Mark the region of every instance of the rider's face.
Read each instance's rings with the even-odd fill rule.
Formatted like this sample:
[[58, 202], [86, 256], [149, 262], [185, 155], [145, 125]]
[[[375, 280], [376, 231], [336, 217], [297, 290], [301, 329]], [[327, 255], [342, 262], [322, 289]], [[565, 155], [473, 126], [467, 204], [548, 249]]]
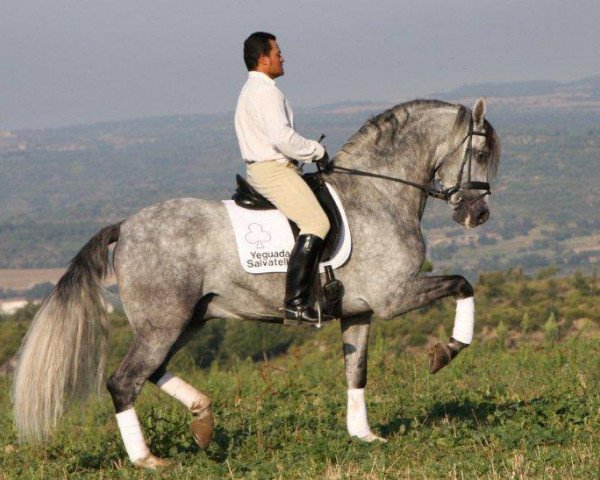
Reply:
[[284, 73], [283, 66], [284, 60], [280, 49], [276, 41], [270, 39], [271, 49], [269, 55], [265, 55], [261, 56], [259, 62], [262, 68], [261, 70], [271, 78], [274, 79], [283, 75]]

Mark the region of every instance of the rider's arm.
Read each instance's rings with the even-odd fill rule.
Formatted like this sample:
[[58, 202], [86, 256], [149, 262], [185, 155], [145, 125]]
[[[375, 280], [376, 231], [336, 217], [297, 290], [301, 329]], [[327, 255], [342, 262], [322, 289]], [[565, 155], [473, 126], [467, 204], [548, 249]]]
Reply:
[[314, 140], [310, 140], [303, 137], [296, 132], [291, 125], [285, 111], [285, 100], [283, 95], [276, 87], [262, 88], [257, 97], [256, 112], [262, 125], [264, 133], [271, 145], [287, 157], [304, 162], [311, 162], [324, 156], [324, 147]]

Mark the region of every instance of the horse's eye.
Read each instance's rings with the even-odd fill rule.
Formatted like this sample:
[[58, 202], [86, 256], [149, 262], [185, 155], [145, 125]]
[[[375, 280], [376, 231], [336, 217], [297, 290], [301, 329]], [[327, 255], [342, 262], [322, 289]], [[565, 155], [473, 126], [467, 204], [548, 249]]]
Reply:
[[485, 152], [481, 151], [480, 150], [477, 154], [477, 159], [484, 161], [487, 155]]

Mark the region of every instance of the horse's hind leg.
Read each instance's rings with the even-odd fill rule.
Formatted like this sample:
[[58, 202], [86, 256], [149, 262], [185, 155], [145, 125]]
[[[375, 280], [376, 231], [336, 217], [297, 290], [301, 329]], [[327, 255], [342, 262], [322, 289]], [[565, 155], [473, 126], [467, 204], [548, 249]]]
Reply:
[[133, 464], [139, 467], [155, 468], [167, 465], [167, 461], [157, 458], [151, 454], [145, 442], [138, 418], [134, 408], [134, 403], [144, 383], [163, 363], [189, 321], [189, 314], [177, 313], [174, 309], [167, 313], [161, 312], [161, 327], [155, 326], [145, 319], [130, 317], [130, 322], [134, 328], [134, 336], [127, 354], [111, 377], [107, 380], [107, 387], [112, 397], [116, 413], [117, 421], [127, 453]]
[[158, 369], [148, 379], [162, 390], [179, 401], [191, 411], [193, 418], [190, 427], [195, 441], [201, 448], [205, 448], [210, 444], [214, 428], [214, 424], [210, 401], [209, 397], [199, 391], [194, 387], [178, 377], [173, 375], [166, 369], [169, 361], [205, 323], [204, 316], [210, 298], [205, 297], [197, 303], [192, 320], [170, 350], [166, 358]]
[[346, 379], [348, 388], [347, 393], [348, 397], [347, 414], [347, 427], [349, 435], [365, 441], [370, 442], [377, 440], [386, 441], [372, 433], [368, 424], [364, 391], [367, 381], [367, 355], [368, 339], [371, 320], [371, 315], [358, 317], [342, 318], [341, 323]]

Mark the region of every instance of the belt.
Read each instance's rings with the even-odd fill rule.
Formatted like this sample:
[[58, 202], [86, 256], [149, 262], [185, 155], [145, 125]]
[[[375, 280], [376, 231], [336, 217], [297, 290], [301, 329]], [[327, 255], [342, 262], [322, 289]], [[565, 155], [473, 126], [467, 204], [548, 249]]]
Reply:
[[[246, 165], [252, 165], [250, 164], [260, 163], [260, 162], [249, 160], [244, 160]], [[299, 162], [296, 160], [288, 160], [288, 162], [296, 166], [298, 166]]]

